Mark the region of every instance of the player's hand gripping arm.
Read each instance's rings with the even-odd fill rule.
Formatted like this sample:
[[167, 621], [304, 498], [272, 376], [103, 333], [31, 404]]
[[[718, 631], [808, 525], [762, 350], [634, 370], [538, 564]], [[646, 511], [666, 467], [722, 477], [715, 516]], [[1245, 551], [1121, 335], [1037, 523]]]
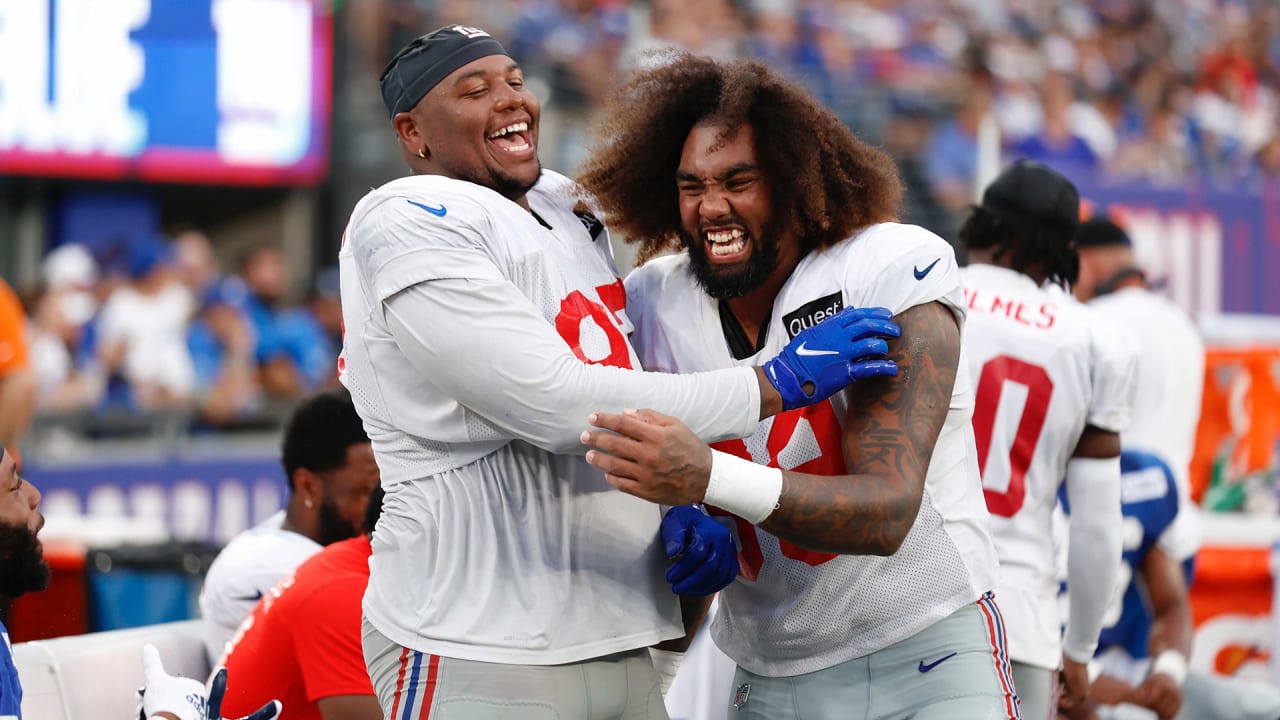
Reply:
[[1089, 691], [1087, 665], [1096, 650], [1106, 611], [1115, 589], [1121, 561], [1123, 521], [1120, 498], [1120, 443], [1118, 433], [1087, 425], [1083, 432], [1067, 468], [1066, 492], [1072, 510], [1068, 540], [1068, 583], [1071, 588], [1067, 623], [1063, 639], [1063, 692], [1059, 706], [1070, 709], [1083, 702]]
[[1150, 675], [1135, 691], [1135, 702], [1156, 711], [1162, 720], [1176, 716], [1182, 705], [1181, 686], [1186, 674], [1186, 659], [1189, 655], [1192, 635], [1192, 620], [1187, 588], [1182, 567], [1156, 546], [1152, 548], [1143, 559], [1140, 571], [1146, 587], [1153, 617], [1149, 643], [1149, 653], [1155, 660]]
[[[782, 539], [813, 550], [849, 554], [892, 555], [903, 542], [916, 517], [933, 448], [947, 416], [960, 354], [960, 331], [953, 312], [940, 303], [931, 302], [908, 309], [896, 317], [902, 337], [888, 342], [888, 358], [898, 367], [898, 375], [853, 385], [843, 444], [848, 475], [826, 476], [768, 469], [722, 453], [714, 453], [676, 421], [648, 411], [622, 415], [596, 413], [592, 423], [615, 434], [591, 430], [583, 434], [584, 442], [598, 449], [588, 454], [588, 461], [604, 469], [611, 484], [626, 492], [662, 504], [681, 504], [705, 499], [755, 523]], [[781, 474], [781, 492], [764, 505], [747, 511], [733, 507], [733, 498], [711, 497], [719, 491], [709, 486], [717, 472], [712, 463], [727, 463], [739, 472]]]
[[[171, 676], [165, 670], [158, 651], [152, 644], [146, 644], [141, 653], [146, 686], [139, 691], [138, 720], [222, 720], [221, 707], [226, 688], [227, 672], [225, 668], [220, 668], [213, 678], [207, 692], [204, 685], [193, 679], [179, 676]], [[278, 717], [282, 708], [280, 701], [273, 700], [241, 720], [271, 720]]]

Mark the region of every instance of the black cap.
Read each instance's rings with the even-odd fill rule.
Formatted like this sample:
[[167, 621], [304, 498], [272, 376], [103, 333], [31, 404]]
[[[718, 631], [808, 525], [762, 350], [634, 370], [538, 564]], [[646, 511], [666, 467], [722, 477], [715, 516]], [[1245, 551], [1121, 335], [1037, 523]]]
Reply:
[[1018, 160], [1007, 168], [988, 186], [983, 195], [981, 207], [995, 213], [1015, 216], [1038, 223], [1050, 225], [1073, 232], [1079, 224], [1079, 194], [1074, 185], [1064, 176], [1044, 165], [1030, 160]]
[[1099, 216], [1081, 223], [1076, 233], [1076, 247], [1091, 247], [1118, 246], [1131, 247], [1132, 243], [1126, 231], [1110, 219], [1104, 216]]
[[507, 55], [504, 46], [483, 30], [465, 25], [450, 25], [418, 37], [403, 49], [390, 61], [380, 77], [380, 84], [384, 102], [391, 116], [410, 110], [436, 85], [456, 70], [473, 61], [492, 55]]

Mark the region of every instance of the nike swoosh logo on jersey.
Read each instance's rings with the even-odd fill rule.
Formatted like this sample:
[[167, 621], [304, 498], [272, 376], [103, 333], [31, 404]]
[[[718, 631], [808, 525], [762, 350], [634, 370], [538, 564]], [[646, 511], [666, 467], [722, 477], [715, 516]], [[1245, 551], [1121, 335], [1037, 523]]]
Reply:
[[252, 594], [235, 598], [236, 600], [249, 602], [248, 601], [256, 602], [259, 601], [263, 598], [263, 591], [259, 589]]
[[424, 210], [429, 213], [438, 217], [444, 217], [447, 213], [447, 208], [442, 205], [437, 208], [411, 200], [406, 200], [411, 204]]
[[936, 259], [922, 270], [913, 266], [913, 272], [916, 279], [921, 280], [929, 274], [933, 268], [940, 260], [940, 258]]
[[811, 350], [806, 347], [807, 342], [803, 342], [795, 351], [797, 355], [804, 356], [812, 356], [835, 355], [839, 354], [838, 351], [830, 350]]
[[925, 664], [923, 660], [918, 664], [918, 671], [921, 673], [927, 673], [942, 663], [956, 655], [956, 651], [929, 664]]

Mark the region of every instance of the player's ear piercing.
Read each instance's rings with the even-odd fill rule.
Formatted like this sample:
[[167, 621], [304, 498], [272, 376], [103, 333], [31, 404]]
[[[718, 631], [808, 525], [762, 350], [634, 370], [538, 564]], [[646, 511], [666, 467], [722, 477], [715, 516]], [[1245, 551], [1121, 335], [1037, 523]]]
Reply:
[[312, 508], [313, 504], [312, 500], [308, 499], [304, 499], [304, 504], [306, 508]]
[[419, 148], [417, 155], [421, 158], [425, 159], [426, 157], [425, 151], [423, 148]]

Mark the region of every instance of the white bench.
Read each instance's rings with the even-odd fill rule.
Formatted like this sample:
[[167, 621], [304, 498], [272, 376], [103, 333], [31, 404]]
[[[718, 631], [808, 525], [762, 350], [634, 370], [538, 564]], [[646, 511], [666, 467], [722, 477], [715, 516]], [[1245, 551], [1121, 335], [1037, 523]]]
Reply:
[[141, 666], [141, 647], [149, 642], [156, 646], [169, 673], [206, 681], [211, 670], [205, 653], [201, 619], [14, 644], [13, 656], [23, 687], [22, 713], [25, 720], [130, 720], [136, 716], [136, 690], [144, 684]]

